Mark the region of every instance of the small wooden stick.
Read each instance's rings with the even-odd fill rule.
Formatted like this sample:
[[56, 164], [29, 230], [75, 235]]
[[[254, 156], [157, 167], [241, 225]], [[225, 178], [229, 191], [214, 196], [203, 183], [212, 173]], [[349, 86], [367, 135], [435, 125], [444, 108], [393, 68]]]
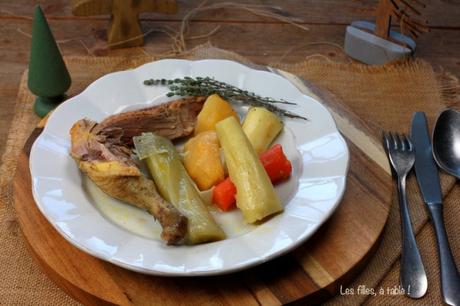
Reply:
[[376, 24], [375, 33], [376, 35], [385, 39], [388, 39], [390, 27], [391, 25], [391, 13], [394, 9], [394, 7], [391, 1], [385, 0], [380, 0], [377, 7], [376, 14]]
[[425, 5], [419, 0], [379, 0], [379, 2], [376, 11], [376, 26], [374, 34], [385, 39], [389, 40], [389, 33], [392, 20], [400, 23], [400, 27], [403, 34], [407, 33], [415, 38], [420, 34], [430, 31], [426, 25], [426, 21], [420, 20], [408, 13], [412, 13], [416, 15], [421, 15], [421, 12], [413, 5], [409, 1], [413, 2], [414, 4], [423, 8]]

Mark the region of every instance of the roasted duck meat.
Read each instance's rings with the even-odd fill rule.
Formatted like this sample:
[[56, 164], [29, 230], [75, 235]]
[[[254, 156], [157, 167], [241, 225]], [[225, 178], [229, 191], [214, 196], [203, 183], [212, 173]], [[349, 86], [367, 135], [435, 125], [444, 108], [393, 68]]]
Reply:
[[100, 124], [88, 119], [82, 119], [76, 122], [71, 129], [71, 155], [81, 169], [103, 192], [113, 197], [145, 210], [154, 216], [159, 222], [163, 229], [161, 237], [168, 244], [177, 244], [182, 242], [187, 232], [187, 218], [180, 213], [173, 205], [167, 202], [158, 194], [153, 181], [142, 174], [131, 155], [132, 136], [140, 135], [144, 132], [153, 131], [170, 139], [174, 139], [191, 134], [194, 128], [196, 117], [202, 106], [205, 98], [187, 98], [145, 109], [110, 116]]
[[188, 97], [160, 105], [133, 111], [113, 115], [108, 117], [100, 123], [99, 129], [116, 128], [121, 128], [123, 132], [121, 139], [122, 143], [133, 146], [132, 137], [140, 135], [144, 132], [155, 132], [157, 135], [165, 137], [171, 140], [189, 135], [193, 132], [198, 114], [201, 110], [206, 97]]
[[205, 98], [198, 97], [183, 99], [144, 109], [114, 115], [109, 117], [99, 124], [88, 119], [82, 119], [76, 122], [70, 131], [72, 145], [71, 154], [81, 170], [104, 192], [110, 196], [146, 210], [158, 220], [163, 228], [161, 238], [168, 244], [177, 244], [183, 241], [187, 232], [187, 218], [180, 213], [173, 205], [165, 201], [157, 192], [154, 182], [143, 175], [132, 158], [131, 153], [132, 137], [147, 132], [154, 132], [172, 139], [190, 135], [193, 131], [195, 125], [196, 117], [202, 108]]
[[179, 244], [186, 235], [187, 227], [187, 219], [171, 204], [165, 201], [157, 192], [153, 181], [144, 176], [130, 156], [132, 150], [120, 143], [121, 130], [114, 128], [99, 131], [97, 122], [86, 119], [82, 119], [75, 123], [70, 131], [72, 144], [71, 149], [71, 155], [77, 163], [80, 169], [104, 192], [113, 197], [145, 210], [154, 216], [160, 223], [163, 229], [161, 237], [168, 244]]

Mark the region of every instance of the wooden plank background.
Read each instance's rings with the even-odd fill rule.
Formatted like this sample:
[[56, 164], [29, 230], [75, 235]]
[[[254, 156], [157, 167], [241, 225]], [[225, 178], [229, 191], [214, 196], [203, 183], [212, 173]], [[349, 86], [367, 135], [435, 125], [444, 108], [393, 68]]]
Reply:
[[[189, 48], [210, 40], [215, 46], [235, 51], [260, 64], [266, 64], [279, 61], [288, 62], [296, 62], [310, 55], [319, 53], [332, 59], [342, 61], [348, 60], [339, 46], [343, 46], [345, 28], [351, 21], [363, 19], [371, 20], [377, 1], [365, 0], [360, 1], [322, 0], [289, 1], [275, 0], [254, 0], [250, 1], [232, 1], [236, 3], [245, 3], [271, 5], [282, 10], [284, 15], [298, 18], [300, 23], [309, 28], [307, 32], [273, 19], [258, 16], [239, 9], [221, 9], [202, 12], [193, 18], [189, 37], [205, 35], [219, 26], [218, 32], [208, 38], [187, 40]], [[0, 0], [0, 99], [1, 103], [0, 120], [0, 155], [4, 150], [9, 126], [11, 122], [20, 77], [27, 65], [30, 45], [31, 19], [33, 9], [37, 2], [41, 4], [63, 53], [67, 55], [117, 55], [154, 54], [171, 51], [171, 39], [165, 33], [154, 32], [147, 36], [145, 48], [136, 48], [108, 51], [100, 48], [105, 46], [105, 31], [107, 27], [109, 16], [85, 17], [72, 17], [69, 0], [52, 0], [42, 1], [20, 0]], [[427, 7], [423, 10], [424, 16], [428, 19], [431, 32], [422, 36], [417, 42], [417, 55], [455, 74], [460, 77], [460, 1], [425, 0]], [[183, 17], [203, 1], [193, 0], [178, 0], [179, 12], [175, 15], [165, 15], [146, 13], [141, 15], [142, 25], [144, 32], [166, 27], [177, 30]]]

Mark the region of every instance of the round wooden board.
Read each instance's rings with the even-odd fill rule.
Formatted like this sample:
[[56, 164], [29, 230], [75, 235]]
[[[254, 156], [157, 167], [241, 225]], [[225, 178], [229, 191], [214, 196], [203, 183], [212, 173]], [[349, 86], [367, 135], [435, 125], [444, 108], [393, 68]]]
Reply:
[[362, 268], [375, 249], [387, 219], [391, 200], [391, 179], [385, 179], [388, 175], [350, 142], [351, 162], [345, 197], [337, 210], [321, 229], [306, 243], [287, 255], [245, 271], [223, 276], [194, 278], [174, 278], [149, 276], [129, 271], [93, 257], [75, 248], [56, 232], [40, 212], [34, 202], [31, 191], [31, 181], [28, 160], [31, 145], [42, 130], [36, 129], [29, 139], [18, 161], [18, 168], [14, 183], [15, 208], [23, 232], [32, 253], [48, 276], [71, 296], [85, 304], [155, 305], [201, 304], [264, 305], [273, 305], [293, 302], [315, 304], [336, 294], [341, 284], [346, 285]]

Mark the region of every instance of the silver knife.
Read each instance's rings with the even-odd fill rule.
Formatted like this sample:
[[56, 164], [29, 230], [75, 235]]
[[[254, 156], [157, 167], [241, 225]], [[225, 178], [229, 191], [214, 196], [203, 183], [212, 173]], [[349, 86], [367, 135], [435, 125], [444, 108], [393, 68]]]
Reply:
[[416, 112], [412, 120], [411, 137], [415, 150], [415, 170], [418, 184], [427, 207], [430, 213], [433, 225], [435, 229], [437, 240], [441, 271], [441, 283], [443, 299], [446, 304], [460, 306], [460, 276], [456, 268], [450, 248], [444, 224], [442, 211], [443, 207], [442, 202], [442, 194], [439, 179], [438, 170], [432, 154], [432, 147], [428, 130], [427, 121], [424, 112]]

